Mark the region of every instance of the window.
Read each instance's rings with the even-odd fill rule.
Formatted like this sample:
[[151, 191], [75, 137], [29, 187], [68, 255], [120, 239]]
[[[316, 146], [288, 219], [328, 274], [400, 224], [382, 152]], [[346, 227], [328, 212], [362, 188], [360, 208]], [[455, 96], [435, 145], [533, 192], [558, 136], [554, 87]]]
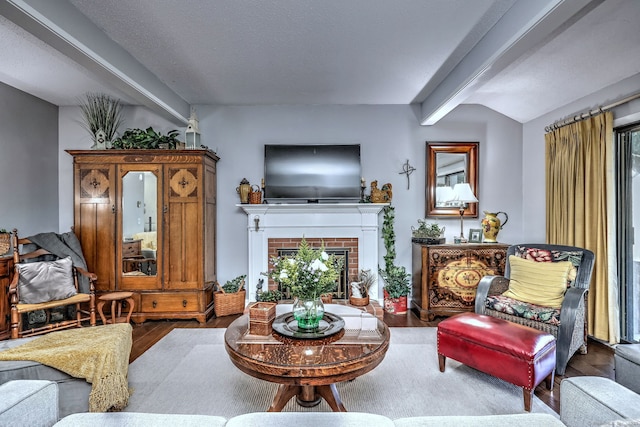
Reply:
[[621, 327], [621, 341], [640, 342], [640, 123], [620, 129], [616, 129], [616, 157], [618, 210], [617, 215], [617, 245]]

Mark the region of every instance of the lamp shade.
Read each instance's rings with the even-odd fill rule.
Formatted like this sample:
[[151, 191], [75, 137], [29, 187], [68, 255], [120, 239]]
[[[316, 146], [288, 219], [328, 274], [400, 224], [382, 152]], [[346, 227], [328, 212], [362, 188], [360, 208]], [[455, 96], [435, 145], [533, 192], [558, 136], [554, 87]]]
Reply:
[[453, 191], [454, 196], [452, 200], [459, 203], [469, 203], [478, 202], [478, 200], [475, 196], [469, 184], [470, 183], [459, 183], [454, 186]]

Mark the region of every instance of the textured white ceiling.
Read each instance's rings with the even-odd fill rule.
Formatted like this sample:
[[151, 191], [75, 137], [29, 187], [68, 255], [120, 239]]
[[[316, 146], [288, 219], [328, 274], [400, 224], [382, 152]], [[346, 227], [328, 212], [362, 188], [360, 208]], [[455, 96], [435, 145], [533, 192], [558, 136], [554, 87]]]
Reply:
[[398, 0], [290, 0], [268, 1], [261, 0], [162, 2], [160, 8], [157, 0], [139, 0], [125, 4], [119, 0], [70, 0], [79, 10], [187, 101], [202, 104], [408, 104], [422, 88], [495, 2], [491, 0]]
[[[56, 6], [73, 6], [126, 53], [188, 104], [241, 105], [303, 104], [407, 104], [424, 100], [449, 74], [517, 0], [508, 0], [158, 0], [56, 0]], [[526, 122], [599, 89], [640, 72], [640, 0], [565, 0], [569, 3], [588, 4], [590, 11], [520, 55], [490, 79], [474, 85], [473, 90], [462, 102], [482, 104], [521, 122]], [[58, 105], [76, 105], [78, 98], [88, 91], [106, 92], [131, 103], [137, 103], [139, 98], [86, 69], [0, 14], [0, 81]], [[12, 3], [44, 3], [36, 0], [11, 0]], [[551, 0], [534, 0], [541, 5]]]
[[475, 92], [466, 102], [481, 104], [521, 122], [526, 122], [556, 108], [574, 101], [601, 88], [614, 84], [640, 72], [640, 0], [607, 0], [566, 30], [512, 64]]
[[81, 66], [67, 58], [59, 52], [7, 19], [0, 15], [0, 82], [10, 85], [56, 105], [77, 105], [79, 99], [83, 97], [86, 92], [99, 91], [121, 99], [125, 102], [133, 102], [126, 94], [103, 83]]

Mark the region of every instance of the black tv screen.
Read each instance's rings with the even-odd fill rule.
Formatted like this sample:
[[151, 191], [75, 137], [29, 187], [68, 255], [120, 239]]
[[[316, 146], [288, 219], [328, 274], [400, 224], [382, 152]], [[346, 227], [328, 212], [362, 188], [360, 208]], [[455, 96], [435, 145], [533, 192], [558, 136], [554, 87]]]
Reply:
[[265, 198], [269, 203], [304, 202], [357, 202], [360, 198], [361, 171], [360, 156], [360, 144], [352, 145], [265, 145], [265, 165], [264, 169], [265, 189]]

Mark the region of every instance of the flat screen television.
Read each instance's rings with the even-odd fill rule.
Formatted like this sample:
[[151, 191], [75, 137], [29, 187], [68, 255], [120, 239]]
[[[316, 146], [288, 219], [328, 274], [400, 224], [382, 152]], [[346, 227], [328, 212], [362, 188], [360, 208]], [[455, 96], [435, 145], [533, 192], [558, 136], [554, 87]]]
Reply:
[[360, 144], [346, 145], [272, 145], [266, 144], [264, 161], [265, 199], [268, 203], [304, 203], [327, 202], [358, 202], [360, 198], [361, 175]]

